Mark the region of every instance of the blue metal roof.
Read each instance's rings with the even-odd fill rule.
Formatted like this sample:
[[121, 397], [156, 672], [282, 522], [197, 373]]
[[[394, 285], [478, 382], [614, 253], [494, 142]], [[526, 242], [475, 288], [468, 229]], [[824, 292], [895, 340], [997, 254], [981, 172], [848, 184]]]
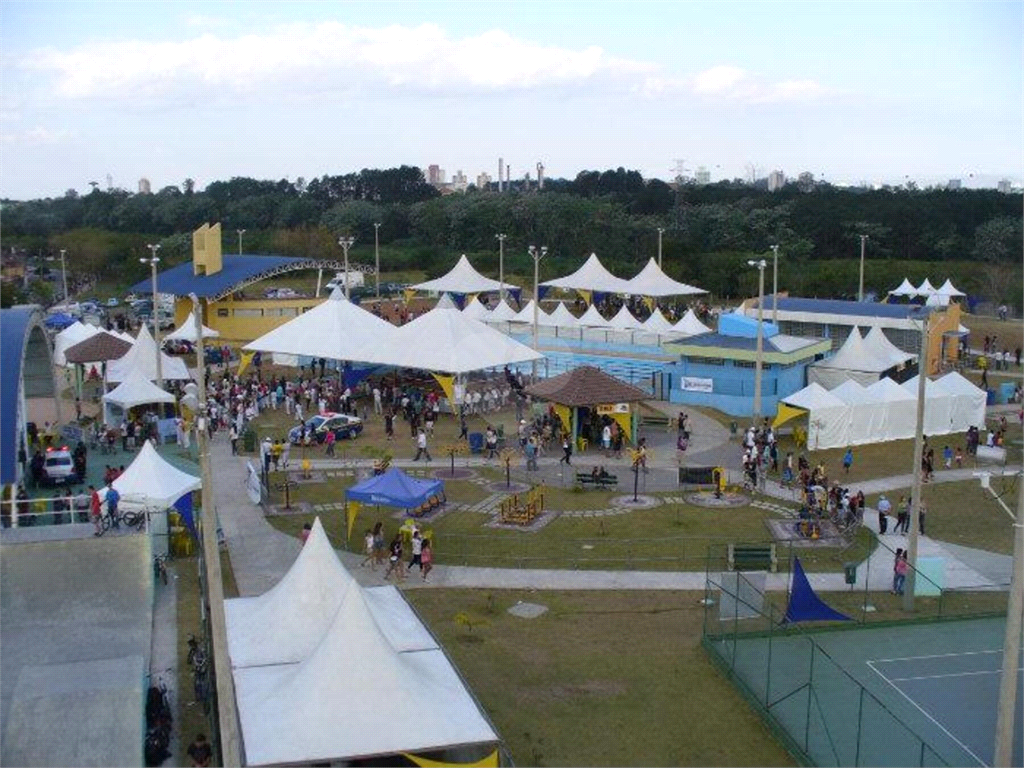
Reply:
[[[337, 268], [337, 262], [327, 262], [298, 257], [251, 255], [222, 255], [222, 270], [214, 275], [195, 275], [191, 260], [157, 274], [157, 288], [162, 293], [170, 293], [176, 296], [186, 296], [193, 292], [200, 298], [216, 299], [221, 298], [251, 283], [285, 272], [308, 268]], [[132, 286], [128, 291], [135, 293], [152, 293], [151, 281], [147, 279]]]
[[[685, 338], [673, 343], [674, 346], [687, 347], [707, 347], [725, 349], [744, 350], [756, 353], [756, 338], [751, 338], [728, 335], [713, 332]], [[773, 338], [767, 337], [763, 339], [764, 352], [790, 352], [795, 350], [787, 349], [783, 350], [778, 348], [773, 342]], [[807, 337], [807, 346], [811, 346], [822, 339]]]
[[18, 408], [24, 351], [30, 325], [36, 306], [19, 306], [0, 310], [0, 357], [5, 362], [0, 368], [0, 484], [14, 483], [17, 478], [18, 437], [17, 432]]
[[[918, 313], [923, 309], [928, 312], [932, 309], [910, 304], [889, 304], [874, 302], [862, 302], [841, 300], [786, 297], [780, 297], [778, 301], [778, 310], [783, 311], [852, 316], [861, 316], [903, 319], [919, 317]], [[771, 296], [765, 298], [765, 311], [772, 309]], [[756, 299], [752, 304], [755, 309], [757, 305]]]

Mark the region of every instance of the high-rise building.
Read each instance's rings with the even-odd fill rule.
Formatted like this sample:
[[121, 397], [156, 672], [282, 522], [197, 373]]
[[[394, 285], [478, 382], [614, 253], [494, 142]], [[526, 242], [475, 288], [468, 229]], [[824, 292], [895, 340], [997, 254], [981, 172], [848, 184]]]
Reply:
[[543, 189], [544, 181], [544, 166], [542, 162], [537, 162], [536, 166], [538, 182], [538, 189]]
[[445, 171], [436, 164], [428, 165], [427, 182], [434, 186], [440, 186], [444, 184], [445, 180]]
[[1008, 179], [1001, 179], [997, 184], [997, 188], [999, 192], [1004, 194], [1008, 194], [1012, 192], [1012, 182]]
[[450, 187], [455, 191], [461, 192], [465, 192], [468, 186], [468, 181], [466, 176], [460, 168], [453, 176]]
[[480, 190], [488, 190], [492, 181], [490, 175], [485, 172], [480, 172], [476, 178], [476, 187]]
[[138, 194], [151, 194], [151, 184], [148, 178], [143, 177], [139, 179], [138, 184]]
[[705, 166], [699, 166], [695, 174], [695, 181], [697, 185], [705, 185], [710, 184], [710, 172]]
[[947, 184], [947, 190], [956, 190], [961, 189], [962, 184], [961, 179], [955, 178], [957, 179], [950, 179]]
[[780, 170], [774, 170], [768, 176], [767, 181], [768, 191], [773, 192], [781, 189], [786, 184], [786, 178], [784, 172]]

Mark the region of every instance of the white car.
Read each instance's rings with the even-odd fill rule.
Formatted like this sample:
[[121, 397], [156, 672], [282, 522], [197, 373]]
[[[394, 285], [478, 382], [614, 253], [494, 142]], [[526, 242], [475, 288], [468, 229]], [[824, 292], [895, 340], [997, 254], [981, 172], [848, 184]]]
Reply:
[[46, 482], [54, 484], [70, 484], [80, 481], [75, 470], [73, 458], [71, 453], [66, 446], [59, 448], [48, 448], [45, 454], [43, 471]]

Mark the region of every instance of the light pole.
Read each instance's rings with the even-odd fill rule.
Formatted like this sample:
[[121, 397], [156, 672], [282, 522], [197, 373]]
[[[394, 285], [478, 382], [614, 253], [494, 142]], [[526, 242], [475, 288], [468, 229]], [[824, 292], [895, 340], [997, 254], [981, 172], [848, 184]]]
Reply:
[[374, 243], [375, 257], [375, 278], [376, 298], [380, 300], [380, 267], [379, 244], [379, 229], [381, 225], [380, 223], [374, 223], [375, 235]]
[[240, 229], [236, 230], [238, 235], [238, 254], [242, 256], [242, 236], [246, 233], [247, 229]]
[[865, 252], [865, 245], [869, 235], [863, 235], [859, 235], [861, 243], [860, 256], [859, 284], [858, 299], [859, 303], [864, 301], [864, 274]]
[[338, 241], [344, 252], [344, 264], [345, 296], [347, 300], [350, 298], [349, 270], [348, 252], [355, 242], [355, 238], [350, 236], [341, 236]]
[[757, 268], [759, 272], [758, 317], [756, 343], [756, 355], [753, 412], [753, 416], [755, 424], [761, 419], [761, 396], [763, 348], [763, 304], [764, 282], [764, 271], [767, 265], [766, 260], [747, 261], [748, 265]]
[[662, 246], [663, 242], [662, 239], [665, 229], [660, 227], [657, 228], [658, 236], [658, 262], [659, 270], [662, 266]]
[[66, 249], [61, 249], [60, 251], [62, 270], [62, 282], [64, 298], [64, 303], [67, 304], [69, 299], [66, 276], [66, 263], [65, 261]]
[[160, 260], [156, 252], [161, 248], [160, 244], [148, 244], [147, 248], [152, 252], [149, 258], [139, 258], [140, 263], [148, 263], [151, 267], [151, 279], [153, 302], [153, 310], [152, 314], [154, 328], [153, 335], [156, 347], [156, 374], [158, 387], [163, 388], [161, 349], [160, 344], [160, 329], [159, 306], [157, 283], [157, 266]]
[[[533, 347], [535, 351], [539, 350], [538, 330], [539, 312], [539, 263], [546, 255], [548, 250], [547, 246], [542, 246], [539, 250], [533, 245], [528, 246], [528, 252], [534, 261], [534, 295], [533, 326], [532, 330], [533, 334]], [[537, 359], [532, 360], [532, 378], [535, 383], [537, 379]]]
[[778, 283], [778, 245], [772, 245], [771, 249], [773, 252], [773, 304], [772, 323], [777, 326], [777, 305]]
[[494, 236], [499, 242], [499, 303], [503, 302], [505, 293], [504, 284], [503, 250], [503, 246], [507, 235], [503, 233], [499, 233]]
[[1008, 506], [991, 487], [989, 473], [983, 472], [980, 476], [982, 487], [989, 491], [1013, 521], [1014, 541], [1011, 577], [1003, 652], [1003, 667], [1000, 683], [995, 740], [995, 754], [993, 765], [999, 768], [1012, 766], [1016, 696], [1017, 661], [1020, 650], [1022, 627], [1024, 620], [1024, 476], [1017, 475], [1016, 481], [1018, 488], [1018, 509], [1016, 517]]
[[928, 367], [928, 334], [929, 316], [925, 313], [922, 318], [921, 331], [921, 342], [918, 361], [918, 378], [915, 439], [913, 455], [913, 479], [911, 495], [911, 515], [909, 537], [907, 552], [908, 567], [903, 598], [903, 609], [909, 612], [914, 610], [914, 597], [916, 578], [916, 566], [920, 512], [922, 497], [922, 466], [926, 383]]

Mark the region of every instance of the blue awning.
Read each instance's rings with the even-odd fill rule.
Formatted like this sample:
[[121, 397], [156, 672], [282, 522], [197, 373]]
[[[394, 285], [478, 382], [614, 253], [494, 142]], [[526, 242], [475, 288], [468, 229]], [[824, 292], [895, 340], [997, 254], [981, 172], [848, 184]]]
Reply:
[[392, 468], [383, 474], [369, 478], [353, 486], [346, 490], [346, 499], [368, 504], [383, 505], [409, 509], [420, 506], [432, 496], [443, 493], [444, 484], [442, 480], [422, 480], [410, 477], [397, 468]]

